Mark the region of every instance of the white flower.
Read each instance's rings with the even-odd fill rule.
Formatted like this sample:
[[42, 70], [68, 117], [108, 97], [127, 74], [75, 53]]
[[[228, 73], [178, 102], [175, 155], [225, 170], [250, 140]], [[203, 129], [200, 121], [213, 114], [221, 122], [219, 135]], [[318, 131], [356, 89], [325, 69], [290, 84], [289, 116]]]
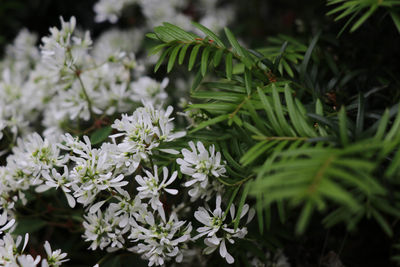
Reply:
[[19, 266], [24, 267], [36, 267], [37, 265], [40, 261], [41, 257], [39, 255], [35, 258], [34, 259], [32, 255], [20, 255], [16, 258], [18, 259]]
[[[19, 250], [19, 246], [23, 243], [21, 243], [23, 239], [22, 236], [17, 236], [15, 242], [11, 235], [7, 232], [0, 241], [0, 266], [10, 266], [14, 267], [21, 266], [17, 262], [18, 259], [17, 258], [24, 250], [27, 244], [29, 239], [29, 235], [25, 233], [24, 242], [21, 248]], [[22, 266], [37, 266], [35, 265], [28, 265], [35, 262], [35, 260], [31, 262], [31, 258], [21, 257], [21, 265], [26, 264]], [[39, 259], [40, 261], [40, 256]]]
[[163, 205], [159, 199], [162, 190], [170, 194], [176, 195], [179, 190], [166, 188], [169, 185], [176, 179], [177, 175], [177, 171], [173, 172], [170, 178], [168, 178], [168, 169], [165, 167], [163, 167], [163, 179], [160, 183], [158, 175], [158, 167], [154, 164], [154, 174], [146, 170], [145, 169], [146, 176], [137, 175], [135, 178], [139, 185], [137, 189], [140, 193], [138, 195], [140, 199], [144, 199], [149, 198], [150, 200], [149, 202], [154, 210], [158, 210]]
[[[233, 244], [234, 242], [234, 238], [243, 238], [247, 233], [247, 228], [245, 227], [234, 229], [228, 227], [228, 224], [224, 223], [227, 214], [223, 213], [221, 206], [221, 197], [219, 194], [216, 198], [216, 207], [214, 211], [210, 211], [201, 206], [194, 214], [195, 218], [204, 225], [196, 230], [200, 233], [192, 239], [195, 240], [206, 235], [204, 242], [207, 246], [204, 250], [204, 254], [210, 254], [216, 250], [219, 246], [219, 252], [222, 258], [225, 258], [230, 265], [234, 262], [234, 258], [229, 253], [226, 247], [226, 240]], [[242, 209], [242, 210], [239, 220], [249, 211], [249, 207], [246, 203]], [[235, 208], [233, 203], [230, 208], [230, 213], [232, 220], [235, 219]], [[255, 212], [251, 208], [246, 224], [249, 223], [254, 216]]]
[[51, 176], [50, 174], [46, 172], [42, 173], [44, 180], [45, 178], [45, 183], [40, 185], [36, 188], [36, 192], [43, 192], [51, 188], [55, 188], [57, 189], [60, 187], [64, 193], [67, 199], [68, 203], [71, 208], [75, 207], [76, 202], [73, 196], [70, 194], [71, 190], [70, 188], [73, 181], [72, 182], [69, 178], [69, 173], [68, 169], [66, 165], [64, 165], [64, 171], [62, 175], [58, 173], [56, 169], [52, 168]]
[[95, 21], [98, 22], [108, 21], [112, 23], [116, 23], [118, 19], [118, 17], [121, 13], [124, 6], [133, 3], [134, 3], [138, 0], [100, 0], [95, 4], [94, 9], [94, 10], [96, 14]]
[[106, 149], [96, 149], [92, 148], [89, 138], [85, 135], [83, 138], [85, 142], [79, 141], [67, 134], [63, 137], [66, 143], [65, 145], [59, 143], [58, 146], [66, 150], [71, 150], [75, 155], [68, 157], [76, 164], [69, 173], [70, 189], [77, 202], [86, 206], [92, 203], [99, 192], [106, 190], [114, 190], [118, 192], [122, 190], [121, 187], [127, 185], [129, 181], [124, 181], [124, 175], [115, 170], [114, 162], [111, 156]]
[[62, 253], [61, 249], [58, 249], [52, 252], [50, 244], [48, 241], [45, 241], [44, 247], [47, 255], [47, 259], [43, 259], [42, 264], [41, 266], [44, 267], [52, 266], [53, 267], [57, 267], [61, 265], [64, 262], [68, 261], [70, 259], [65, 259], [67, 255], [67, 253]]
[[15, 224], [15, 220], [14, 218], [10, 219], [9, 217], [10, 217], [6, 209], [5, 208], [0, 216], [0, 234], [4, 233], [2, 232], [9, 229]]
[[134, 224], [135, 233], [131, 234], [130, 238], [135, 238], [135, 241], [139, 243], [136, 246], [128, 249], [134, 252], [141, 254], [143, 258], [149, 260], [148, 266], [156, 265], [157, 266], [163, 265], [172, 258], [175, 258], [175, 262], [181, 262], [183, 257], [183, 251], [186, 247], [185, 245], [190, 239], [190, 234], [192, 230], [192, 227], [190, 223], [185, 226], [185, 221], [179, 221], [176, 213], [172, 212], [167, 222], [164, 217], [160, 216], [161, 220], [157, 220], [157, 217], [152, 214], [154, 213], [146, 213], [144, 225]]
[[144, 37], [143, 29], [137, 28], [126, 30], [122, 30], [115, 28], [113, 28], [107, 31], [106, 31], [99, 36], [96, 41], [93, 48], [93, 56], [97, 59], [104, 61], [108, 60], [108, 59], [117, 57], [121, 52], [131, 52], [136, 53], [140, 46]]
[[[17, 146], [13, 148], [13, 157], [19, 158], [15, 162], [23, 169], [25, 173], [29, 173], [35, 178], [40, 177], [42, 173], [49, 173], [52, 168], [58, 166], [62, 166], [65, 162], [65, 158], [60, 155], [60, 151], [56, 144], [55, 138], [49, 139], [43, 139], [38, 133], [34, 133], [29, 135], [24, 139], [19, 139]], [[33, 179], [33, 185], [36, 182], [40, 182]]]
[[87, 241], [92, 242], [89, 248], [95, 250], [98, 248], [103, 249], [109, 246], [108, 250], [113, 251], [122, 248], [125, 242], [124, 235], [129, 229], [129, 227], [120, 228], [119, 225], [121, 218], [114, 215], [112, 211], [108, 209], [103, 213], [99, 208], [96, 213], [90, 213], [84, 216], [85, 221], [83, 223], [85, 230], [83, 237]]
[[123, 141], [118, 144], [118, 149], [128, 157], [134, 156], [148, 161], [148, 155], [152, 155], [152, 150], [159, 146], [163, 142], [169, 142], [185, 135], [185, 132], [172, 132], [174, 128], [172, 122], [173, 118], [169, 118], [173, 110], [173, 109], [170, 105], [166, 111], [159, 109], [155, 109], [151, 103], [146, 103], [144, 107], [138, 108], [131, 116], [123, 115], [121, 120], [116, 119], [112, 127], [122, 132], [111, 136], [110, 137], [114, 139], [118, 137], [124, 137]]
[[119, 217], [119, 227], [124, 228], [129, 224], [133, 224], [133, 221], [140, 220], [138, 221], [143, 221], [143, 218], [141, 218], [141, 214], [147, 214], [147, 204], [141, 202], [141, 200], [137, 195], [133, 200], [127, 191], [123, 191], [121, 196], [115, 196], [116, 202], [110, 204], [108, 208], [113, 215]]
[[130, 98], [135, 101], [138, 102], [142, 101], [149, 102], [153, 104], [161, 104], [166, 100], [168, 96], [165, 89], [169, 82], [168, 78], [164, 78], [162, 82], [160, 83], [149, 77], [145, 76], [140, 78], [131, 84], [134, 94]]
[[192, 187], [188, 194], [192, 197], [192, 201], [200, 197], [203, 198], [210, 195], [210, 191], [215, 186], [210, 186], [209, 176], [219, 177], [224, 175], [226, 171], [224, 164], [226, 162], [221, 162], [221, 155], [219, 151], [215, 153], [215, 149], [214, 145], [210, 146], [208, 152], [202, 142], [198, 141], [196, 147], [194, 142], [190, 141], [189, 145], [192, 151], [185, 149], [181, 151], [183, 158], [178, 158], [177, 162], [180, 166], [181, 172], [191, 177], [192, 178], [183, 184], [187, 187]]

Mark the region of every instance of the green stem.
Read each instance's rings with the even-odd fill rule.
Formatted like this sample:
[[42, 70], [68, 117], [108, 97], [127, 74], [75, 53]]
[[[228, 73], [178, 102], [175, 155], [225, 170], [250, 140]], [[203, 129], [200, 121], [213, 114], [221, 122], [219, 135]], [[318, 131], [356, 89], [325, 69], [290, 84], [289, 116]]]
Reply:
[[83, 93], [86, 100], [88, 104], [88, 108], [91, 115], [91, 117], [95, 117], [94, 113], [92, 109], [92, 104], [90, 99], [88, 95], [85, 87], [79, 72], [77, 70], [76, 75], [77, 76], [81, 86], [82, 90]]
[[294, 141], [301, 140], [305, 141], [309, 139], [310, 138], [304, 137], [294, 137], [282, 136], [284, 137], [278, 136], [273, 136], [269, 137], [265, 136], [253, 136], [252, 135], [253, 139], [263, 141], [261, 140], [266, 140], [270, 141], [274, 140], [279, 141]]

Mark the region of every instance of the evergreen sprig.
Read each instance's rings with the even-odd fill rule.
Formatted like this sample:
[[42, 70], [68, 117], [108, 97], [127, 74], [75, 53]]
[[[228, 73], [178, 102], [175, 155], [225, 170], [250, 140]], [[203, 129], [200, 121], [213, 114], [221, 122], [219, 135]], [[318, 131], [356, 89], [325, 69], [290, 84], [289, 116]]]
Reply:
[[[221, 183], [236, 188], [230, 197], [239, 199], [239, 210], [247, 197], [254, 196], [260, 232], [269, 225], [267, 215], [276, 206], [281, 217], [281, 221], [285, 221], [285, 209], [298, 214], [295, 232], [302, 234], [315, 211], [325, 214], [324, 225], [329, 227], [343, 221], [352, 230], [362, 218], [374, 218], [388, 235], [392, 235], [391, 222], [399, 218], [400, 214], [388, 199], [399, 175], [400, 153], [398, 149], [400, 142], [399, 126], [400, 118], [397, 107], [382, 112], [382, 116], [368, 127], [364, 103], [370, 95], [361, 94], [351, 106], [333, 107], [312, 88], [316, 63], [320, 60], [320, 54], [315, 54], [319, 37], [319, 33], [307, 46], [284, 35], [273, 39], [273, 45], [281, 43], [280, 47], [274, 46], [253, 50], [245, 49], [229, 29], [225, 29], [225, 38], [221, 38], [210, 30], [201, 25], [194, 23], [206, 36], [200, 37], [170, 24], [165, 23], [148, 36], [161, 42], [151, 53], [162, 52], [155, 69], [159, 69], [163, 62], [167, 62], [167, 72], [171, 71], [177, 58], [180, 65], [189, 56], [188, 69], [198, 69], [191, 96], [197, 102], [190, 105], [188, 109], [199, 109], [208, 114], [208, 118], [199, 123], [190, 133], [194, 134], [220, 133], [226, 138], [217, 140], [228, 163], [229, 178], [220, 178]], [[219, 77], [217, 81], [200, 83], [208, 71]], [[360, 19], [351, 30], [356, 30], [365, 19]], [[342, 1], [329, 1], [334, 4]], [[225, 64], [220, 64], [223, 59]]]

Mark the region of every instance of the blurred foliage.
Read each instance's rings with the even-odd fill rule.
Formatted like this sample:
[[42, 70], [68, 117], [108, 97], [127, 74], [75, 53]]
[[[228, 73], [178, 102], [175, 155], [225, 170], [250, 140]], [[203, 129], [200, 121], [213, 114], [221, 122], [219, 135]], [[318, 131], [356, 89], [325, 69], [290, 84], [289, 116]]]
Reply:
[[[205, 121], [191, 132], [191, 136], [213, 142], [218, 136], [218, 145], [230, 166], [229, 172], [231, 179], [223, 182], [232, 185], [252, 184], [249, 195], [259, 214], [253, 227], [258, 228], [262, 237], [272, 243], [265, 246], [277, 247], [284, 244], [287, 255], [300, 266], [317, 266], [320, 258], [333, 249], [347, 266], [391, 266], [390, 257], [398, 260], [399, 239], [398, 212], [399, 133], [400, 65], [400, 39], [398, 17], [398, 1], [333, 1], [253, 0], [247, 1], [235, 0], [237, 14], [236, 23], [222, 36], [205, 31], [204, 38], [180, 31], [168, 24], [158, 27], [150, 37], [160, 40], [165, 44], [151, 51], [156, 54], [166, 48], [156, 68], [160, 77], [177, 70], [186, 73], [178, 64], [197, 72], [191, 95], [194, 102], [189, 109], [202, 109], [211, 119]], [[59, 16], [76, 16], [80, 26], [91, 30], [95, 36], [110, 24], [94, 24], [92, 7], [96, 0], [81, 1], [77, 0], [0, 0], [0, 44], [2, 48], [13, 39], [23, 26], [41, 35], [47, 34], [49, 26], [58, 24]], [[54, 246], [69, 251], [74, 248], [71, 261], [67, 265], [75, 266], [79, 263], [92, 264], [99, 260], [100, 253], [88, 260], [82, 252], [88, 246], [83, 241], [65, 238], [75, 231], [80, 222], [63, 218], [63, 212], [46, 203], [46, 195], [42, 203], [47, 210], [36, 219], [27, 213], [20, 226], [39, 232], [44, 240], [36, 240], [36, 245], [53, 236], [62, 237], [53, 240]], [[102, 260], [105, 266], [128, 266], [137, 255], [115, 253]], [[120, 27], [140, 23], [140, 19], [127, 16], [118, 23]], [[200, 83], [207, 73], [216, 73], [220, 79], [212, 82]], [[209, 128], [225, 133], [220, 136], [210, 135]], [[178, 38], [168, 37], [168, 31], [178, 31]], [[49, 227], [47, 213], [51, 213], [54, 225]], [[101, 140], [104, 133], [99, 131], [92, 139]], [[243, 189], [236, 198], [248, 197]], [[305, 234], [293, 237], [293, 229]], [[291, 185], [287, 183], [292, 177], [296, 178]], [[35, 249], [34, 242], [30, 249]]]

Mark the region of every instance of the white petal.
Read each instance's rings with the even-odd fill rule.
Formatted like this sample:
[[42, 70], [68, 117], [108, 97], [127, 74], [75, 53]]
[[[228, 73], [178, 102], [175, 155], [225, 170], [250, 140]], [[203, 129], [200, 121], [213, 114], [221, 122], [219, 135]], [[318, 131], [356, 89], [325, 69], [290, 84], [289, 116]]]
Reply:
[[228, 264], [233, 264], [234, 263], [234, 259], [227, 251], [226, 257], [225, 258]]
[[187, 187], [191, 186], [192, 185], [198, 181], [194, 179], [193, 179], [191, 180], [190, 180], [184, 183], [184, 186]]
[[47, 255], [50, 256], [52, 255], [51, 247], [48, 241], [46, 239], [44, 246], [45, 250]]
[[158, 149], [161, 151], [165, 153], [176, 155], [180, 153], [180, 152], [174, 149]]
[[221, 209], [221, 195], [217, 195], [216, 200], [216, 209]]
[[219, 252], [222, 258], [226, 258], [225, 257], [227, 253], [226, 245], [225, 244], [225, 240], [221, 240], [223, 241], [221, 242]]
[[6, 225], [5, 225], [1, 228], [0, 229], [0, 233], [5, 230], [9, 229], [10, 228], [14, 225], [15, 221], [15, 219], [10, 220]]
[[246, 224], [247, 224], [254, 218], [255, 214], [255, 210], [252, 208], [251, 208], [248, 215], [248, 220], [247, 218]]
[[76, 204], [76, 201], [74, 197], [69, 194], [65, 193], [65, 195], [67, 199], [68, 203], [71, 208], [74, 208]]
[[175, 180], [177, 176], [177, 171], [174, 171], [171, 176], [167, 183], [165, 183], [166, 186], [170, 184], [175, 181]]
[[89, 213], [93, 213], [97, 212], [106, 201], [102, 201], [98, 202], [91, 206], [89, 210]]
[[29, 234], [27, 232], [25, 235], [24, 243], [23, 247], [21, 251], [25, 251], [24, 250], [28, 242], [29, 238]]
[[240, 214], [240, 219], [244, 217], [243, 216], [247, 213], [249, 209], [249, 205], [248, 204], [244, 204], [242, 208], [241, 215]]
[[203, 207], [204, 210], [199, 210], [194, 213], [194, 216], [197, 220], [205, 225], [210, 226], [211, 224], [211, 219], [207, 212], [205, 210]]
[[174, 189], [169, 189], [165, 188], [164, 190], [170, 194], [174, 195], [178, 194], [178, 190]]

